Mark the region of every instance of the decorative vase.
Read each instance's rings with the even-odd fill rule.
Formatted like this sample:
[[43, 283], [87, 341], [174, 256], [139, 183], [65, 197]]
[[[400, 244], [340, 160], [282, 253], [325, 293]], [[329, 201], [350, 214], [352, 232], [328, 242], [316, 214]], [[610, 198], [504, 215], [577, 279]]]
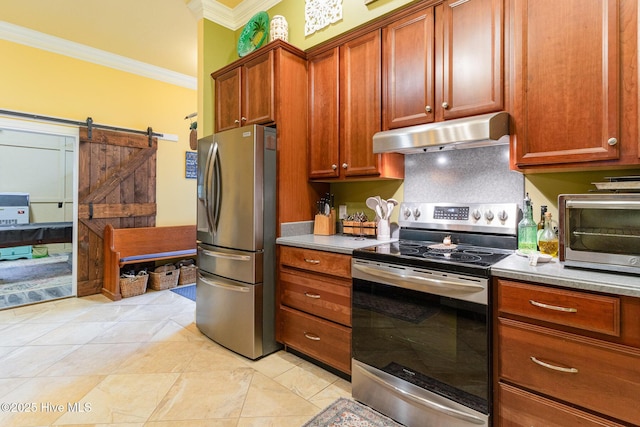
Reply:
[[277, 39], [288, 41], [288, 24], [284, 16], [280, 15], [276, 15], [271, 18], [269, 33], [270, 33], [270, 41], [273, 41]]

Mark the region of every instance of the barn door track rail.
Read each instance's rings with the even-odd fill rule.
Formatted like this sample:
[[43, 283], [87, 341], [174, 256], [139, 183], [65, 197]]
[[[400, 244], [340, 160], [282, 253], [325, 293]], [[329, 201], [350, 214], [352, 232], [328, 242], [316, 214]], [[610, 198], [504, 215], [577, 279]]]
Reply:
[[22, 112], [17, 111], [0, 109], [0, 115], [6, 115], [29, 119], [53, 122], [76, 126], [86, 126], [88, 133], [88, 139], [92, 140], [92, 132], [93, 128], [97, 128], [101, 129], [147, 135], [149, 140], [149, 146], [152, 147], [152, 137], [164, 138], [164, 133], [154, 133], [151, 127], [148, 127], [146, 131], [125, 128], [99, 124], [95, 124], [91, 117], [87, 117], [86, 121], [78, 121], [55, 117]]

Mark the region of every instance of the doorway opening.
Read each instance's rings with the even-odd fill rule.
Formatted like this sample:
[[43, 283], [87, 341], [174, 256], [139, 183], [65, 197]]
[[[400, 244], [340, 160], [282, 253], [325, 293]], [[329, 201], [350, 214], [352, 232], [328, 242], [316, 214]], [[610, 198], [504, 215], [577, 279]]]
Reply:
[[[4, 199], [6, 204], [14, 204], [12, 194], [27, 195], [28, 204], [23, 207], [0, 208], [0, 310], [77, 295], [77, 270], [76, 266], [78, 162], [79, 132], [78, 127], [54, 125], [40, 122], [0, 117], [0, 201]], [[70, 239], [65, 238], [59, 243], [38, 244], [47, 233], [56, 232], [62, 227], [67, 230], [71, 227]], [[13, 238], [19, 232], [20, 245], [6, 247], [12, 241], [2, 237], [2, 231]], [[18, 212], [27, 217], [19, 218]]]

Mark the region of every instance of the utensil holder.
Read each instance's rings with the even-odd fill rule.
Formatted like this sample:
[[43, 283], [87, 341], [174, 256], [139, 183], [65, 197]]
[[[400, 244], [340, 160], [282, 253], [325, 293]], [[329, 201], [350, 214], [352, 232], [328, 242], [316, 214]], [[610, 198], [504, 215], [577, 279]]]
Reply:
[[390, 224], [388, 219], [382, 220], [384, 219], [382, 219], [378, 221], [377, 228], [377, 240], [385, 241], [386, 240], [390, 240]]
[[316, 214], [314, 222], [314, 235], [332, 235], [336, 234], [336, 216], [335, 209], [330, 209], [330, 215]]

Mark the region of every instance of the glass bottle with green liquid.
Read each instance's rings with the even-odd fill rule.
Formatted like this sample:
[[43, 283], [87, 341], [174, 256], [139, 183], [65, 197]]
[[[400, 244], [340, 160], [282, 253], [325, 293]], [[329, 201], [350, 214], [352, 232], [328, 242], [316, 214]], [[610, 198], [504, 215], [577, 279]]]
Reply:
[[527, 192], [524, 200], [523, 207], [523, 218], [518, 224], [518, 250], [524, 254], [535, 253], [537, 250], [537, 225], [533, 218], [532, 203]]

